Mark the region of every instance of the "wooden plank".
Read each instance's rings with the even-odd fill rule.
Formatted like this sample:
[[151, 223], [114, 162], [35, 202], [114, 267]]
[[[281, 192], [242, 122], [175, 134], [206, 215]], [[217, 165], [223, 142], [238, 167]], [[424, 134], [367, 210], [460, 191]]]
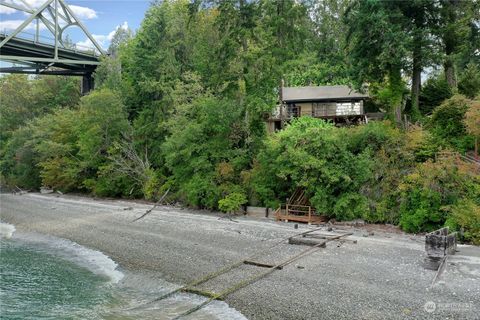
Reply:
[[446, 267], [446, 263], [448, 256], [445, 256], [441, 261], [436, 274], [432, 281], [431, 286], [435, 285], [435, 284], [445, 269]]
[[205, 297], [218, 300], [224, 300], [220, 297], [217, 297], [217, 295], [215, 293], [198, 289], [196, 288], [188, 287], [181, 290], [184, 292], [199, 295], [205, 296]]
[[[335, 236], [340, 235], [338, 234], [325, 235], [323, 234], [307, 234], [302, 236], [302, 237], [306, 238], [304, 237], [319, 239], [329, 239]], [[356, 244], [357, 242], [357, 240], [346, 239], [342, 239], [342, 241], [350, 242]]]
[[267, 264], [254, 261], [246, 260], [245, 259], [244, 264], [256, 266], [261, 267], [267, 268], [271, 268], [275, 267], [276, 269], [280, 270], [284, 267], [280, 266], [276, 266], [271, 264]]
[[353, 233], [346, 233], [348, 234], [341, 235], [334, 238], [325, 240], [303, 251], [283, 262], [278, 264], [264, 272], [247, 279], [236, 284], [227, 289], [204, 302], [192, 308], [173, 318], [172, 320], [176, 320], [184, 317], [191, 314], [196, 311], [204, 307], [209, 304], [218, 297], [222, 298], [232, 293], [265, 277], [278, 269], [275, 268], [279, 266], [283, 267], [288, 265], [301, 258], [318, 250], [326, 244], [327, 242], [351, 235]]
[[[320, 242], [314, 239], [291, 237], [288, 241], [289, 244], [298, 245], [316, 246], [317, 245], [320, 243], [322, 243], [320, 240]], [[323, 247], [325, 247], [325, 243], [324, 244], [320, 246]], [[329, 238], [328, 240], [330, 240]], [[326, 241], [322, 241], [324, 242]]]

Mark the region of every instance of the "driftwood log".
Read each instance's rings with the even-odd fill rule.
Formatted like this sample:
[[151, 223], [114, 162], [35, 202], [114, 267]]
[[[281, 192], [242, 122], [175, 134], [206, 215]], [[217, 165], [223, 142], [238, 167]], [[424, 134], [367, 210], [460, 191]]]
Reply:
[[164, 199], [167, 195], [169, 193], [170, 189], [168, 189], [160, 199], [155, 203], [153, 207], [149, 209], [143, 214], [139, 217], [133, 220], [132, 222], [138, 221], [139, 220], [143, 218], [148, 214], [154, 210]]

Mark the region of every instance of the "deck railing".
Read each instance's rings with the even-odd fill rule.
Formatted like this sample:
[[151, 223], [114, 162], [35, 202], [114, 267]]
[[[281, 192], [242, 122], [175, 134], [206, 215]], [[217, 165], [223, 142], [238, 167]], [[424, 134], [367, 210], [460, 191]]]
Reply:
[[291, 221], [313, 223], [320, 223], [324, 221], [324, 217], [320, 216], [315, 213], [315, 209], [310, 206], [290, 204], [280, 205], [275, 212], [275, 216], [276, 220]]
[[480, 159], [476, 158], [475, 157], [468, 154], [464, 155], [458, 152], [446, 151], [439, 151], [435, 156], [436, 159], [442, 159], [455, 158], [455, 159], [474, 164], [480, 166]]

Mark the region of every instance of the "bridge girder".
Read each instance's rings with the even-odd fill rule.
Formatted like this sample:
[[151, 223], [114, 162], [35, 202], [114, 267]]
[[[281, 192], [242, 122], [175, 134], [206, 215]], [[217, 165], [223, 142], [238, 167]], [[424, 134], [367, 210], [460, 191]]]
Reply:
[[[100, 61], [99, 56], [106, 53], [64, 0], [46, 0], [39, 8], [33, 8], [25, 0], [20, 0], [16, 2], [0, 0], [0, 5], [24, 12], [29, 16], [12, 32], [8, 34], [0, 34], [0, 60], [12, 63], [13, 67], [0, 68], [0, 72], [7, 73], [50, 74], [78, 76], [83, 76], [83, 89], [89, 90], [93, 88], [93, 81], [92, 74]], [[63, 38], [64, 31], [71, 26], [78, 26], [92, 43], [95, 49], [89, 52], [83, 52], [73, 45], [66, 43]], [[33, 41], [19, 37], [20, 33], [33, 22], [36, 22], [36, 33]], [[41, 23], [45, 28], [53, 37], [53, 43], [41, 43], [39, 33]]]

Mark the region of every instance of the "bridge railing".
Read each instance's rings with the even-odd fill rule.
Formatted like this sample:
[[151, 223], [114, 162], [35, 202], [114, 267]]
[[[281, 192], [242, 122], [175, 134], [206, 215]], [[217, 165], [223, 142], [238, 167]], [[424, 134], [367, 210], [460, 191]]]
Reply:
[[[14, 38], [33, 42], [38, 43], [50, 45], [54, 45], [55, 41], [55, 38], [45, 36], [40, 34], [38, 36], [37, 34], [25, 31], [20, 31]], [[99, 56], [100, 52], [96, 48], [75, 43], [65, 43], [66, 40], [64, 40], [64, 46], [62, 46], [62, 49], [70, 50], [76, 53], [89, 54], [93, 56]], [[6, 29], [0, 32], [2, 37], [7, 37], [9, 34]]]

